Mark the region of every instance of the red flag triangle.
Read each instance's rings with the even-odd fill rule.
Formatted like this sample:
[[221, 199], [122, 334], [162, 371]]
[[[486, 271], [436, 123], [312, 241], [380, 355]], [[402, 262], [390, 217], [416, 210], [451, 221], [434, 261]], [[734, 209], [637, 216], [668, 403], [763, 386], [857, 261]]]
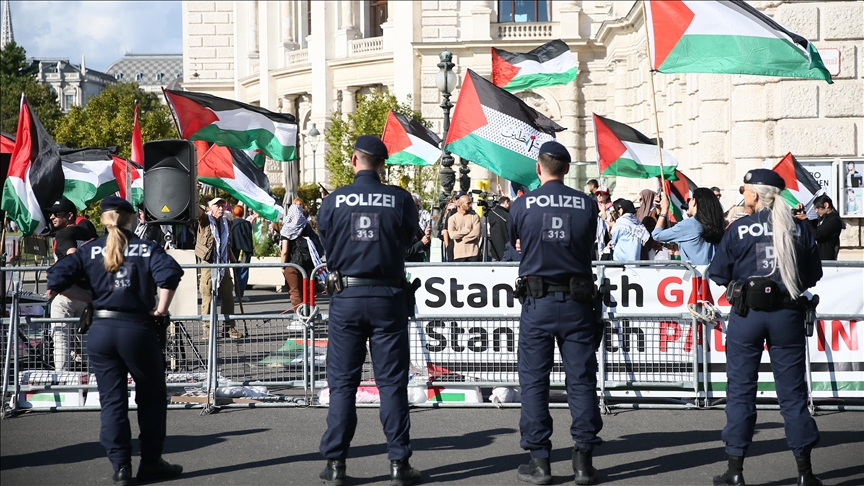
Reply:
[[651, 11], [651, 16], [655, 55], [653, 69], [657, 70], [681, 38], [691, 23], [695, 15], [681, 0], [668, 0], [666, 1], [652, 1], [648, 4]]
[[777, 163], [773, 169], [777, 173], [782, 177], [786, 185], [786, 188], [795, 191], [799, 191], [799, 187], [796, 175], [794, 158], [790, 151], [779, 163]]
[[475, 130], [488, 124], [487, 120], [484, 113], [472, 79], [473, 72], [469, 71], [464, 79], [449, 128], [445, 145], [466, 136]]

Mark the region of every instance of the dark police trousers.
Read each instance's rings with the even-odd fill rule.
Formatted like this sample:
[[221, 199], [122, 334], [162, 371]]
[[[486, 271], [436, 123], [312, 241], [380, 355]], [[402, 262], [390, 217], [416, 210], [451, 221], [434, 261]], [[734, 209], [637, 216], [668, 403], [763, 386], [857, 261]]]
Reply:
[[136, 386], [135, 400], [138, 406], [137, 415], [140, 432], [141, 456], [142, 461], [155, 461], [161, 457], [166, 431], [166, 394], [164, 358], [158, 342], [156, 325], [152, 322], [138, 322], [127, 320], [95, 319], [90, 329], [87, 345], [91, 365], [96, 376], [101, 408], [101, 421], [100, 442], [106, 448], [108, 457], [117, 471], [121, 464], [131, 463], [131, 431], [128, 416], [128, 385], [127, 372], [131, 374]]
[[321, 440], [320, 452], [327, 459], [345, 459], [357, 424], [356, 405], [356, 391], [361, 380], [361, 373], [366, 354], [366, 343], [368, 339], [375, 379], [380, 395], [380, 418], [388, 445], [388, 460], [405, 460], [411, 456], [409, 433], [410, 425], [407, 388], [410, 357], [408, 333], [408, 314], [403, 292], [399, 291], [394, 297], [377, 297], [347, 298], [334, 295], [330, 302], [328, 350], [327, 355], [327, 375], [330, 392], [330, 403], [327, 418], [328, 427]]
[[596, 388], [598, 366], [593, 342], [595, 333], [594, 316], [591, 304], [575, 302], [562, 292], [556, 292], [540, 299], [527, 296], [522, 307], [520, 322], [518, 357], [518, 370], [522, 396], [520, 427], [521, 437], [520, 446], [536, 458], [548, 458], [551, 449], [552, 419], [549, 410], [550, 371], [552, 371], [554, 347], [558, 343], [566, 377], [566, 390], [572, 421], [570, 430], [575, 446], [584, 450], [591, 450], [602, 442], [597, 436], [603, 426], [600, 412]]
[[795, 456], [809, 455], [811, 450], [819, 442], [819, 433], [815, 422], [808, 410], [807, 393], [804, 321], [803, 311], [784, 309], [767, 312], [750, 310], [745, 319], [732, 311], [728, 324], [726, 345], [727, 371], [727, 403], [726, 408], [727, 424], [722, 433], [728, 455], [745, 456], [752, 441], [757, 416], [756, 403], [758, 372], [765, 342], [767, 342], [779, 406], [784, 419], [787, 442]]

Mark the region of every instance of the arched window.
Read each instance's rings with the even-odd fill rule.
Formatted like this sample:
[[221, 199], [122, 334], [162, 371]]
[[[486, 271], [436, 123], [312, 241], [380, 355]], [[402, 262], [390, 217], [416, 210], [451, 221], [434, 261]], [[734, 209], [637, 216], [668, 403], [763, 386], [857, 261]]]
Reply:
[[162, 82], [164, 75], [162, 72], [160, 72], [156, 74], [156, 78], [157, 82]]
[[183, 73], [181, 72], [177, 72], [175, 76], [176, 79], [181, 79], [183, 77]]
[[115, 79], [118, 81], [122, 81], [123, 79], [123, 73], [121, 72], [119, 72], [115, 74]]
[[144, 74], [142, 72], [138, 72], [136, 75], [136, 82], [142, 82], [144, 78]]

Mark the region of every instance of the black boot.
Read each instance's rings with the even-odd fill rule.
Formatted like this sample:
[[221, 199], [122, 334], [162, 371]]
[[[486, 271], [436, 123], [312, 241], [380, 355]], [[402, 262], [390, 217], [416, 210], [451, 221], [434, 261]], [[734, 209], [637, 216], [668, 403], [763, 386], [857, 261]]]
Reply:
[[390, 486], [406, 486], [418, 483], [421, 481], [421, 472], [410, 465], [408, 459], [404, 460], [396, 460], [390, 462]]
[[326, 466], [319, 475], [319, 478], [328, 486], [340, 486], [344, 485], [346, 474], [346, 464], [344, 459], [328, 459]]
[[519, 465], [517, 472], [517, 476], [519, 480], [533, 484], [540, 485], [544, 485], [551, 484], [552, 479], [550, 463], [548, 458], [531, 458], [530, 463]]
[[131, 464], [121, 464], [120, 469], [114, 472], [113, 477], [114, 484], [117, 486], [128, 486], [134, 484]]
[[593, 451], [582, 450], [574, 447], [571, 461], [575, 477], [574, 481], [576, 485], [589, 485], [593, 484], [596, 473], [596, 470], [593, 466]]
[[180, 475], [184, 469], [179, 465], [173, 465], [161, 458], [153, 461], [146, 461], [142, 460], [139, 467], [137, 478], [140, 481], [162, 480], [172, 478]]
[[713, 485], [718, 486], [726, 485], [729, 486], [743, 486], [746, 484], [743, 476], [743, 466], [744, 456], [734, 456], [727, 454], [728, 464], [727, 470], [724, 474], [713, 477]]
[[811, 460], [809, 455], [804, 456], [795, 456], [798, 472], [798, 477], [797, 486], [823, 486], [821, 480], [812, 473]]

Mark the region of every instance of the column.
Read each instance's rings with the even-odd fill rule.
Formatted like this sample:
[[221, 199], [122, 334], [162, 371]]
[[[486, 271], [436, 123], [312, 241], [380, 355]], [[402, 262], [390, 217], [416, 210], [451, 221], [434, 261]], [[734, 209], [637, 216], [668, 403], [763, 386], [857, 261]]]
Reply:
[[360, 33], [356, 26], [354, 16], [353, 1], [349, 0], [340, 0], [340, 27], [335, 34], [335, 58], [347, 58], [349, 54], [349, 43], [356, 38], [361, 37]]
[[349, 87], [341, 89], [341, 93], [342, 98], [341, 105], [342, 111], [345, 116], [355, 113], [356, 109], [356, 93], [359, 89], [359, 87]]
[[294, 26], [292, 22], [292, 11], [294, 7], [294, 2], [286, 0], [283, 0], [281, 5], [282, 23], [282, 44], [286, 51], [294, 50], [298, 48], [293, 36]]
[[259, 83], [260, 107], [270, 110], [275, 106], [275, 101], [269, 72], [275, 66], [271, 65], [272, 59], [272, 44], [269, 40], [271, 30], [270, 21], [270, 17], [271, 4], [265, 1], [261, 6], [256, 0], [256, 9], [259, 15], [258, 22], [259, 29], [258, 32], [260, 40], [258, 43], [259, 51]]
[[470, 23], [472, 31], [471, 40], [478, 41], [491, 41], [490, 26], [492, 19], [493, 10], [490, 5], [490, 2], [488, 1], [472, 2], [476, 4], [470, 10]]
[[252, 0], [249, 4], [249, 14], [248, 18], [249, 24], [249, 58], [257, 57], [259, 46], [258, 38], [259, 4], [258, 0]]

